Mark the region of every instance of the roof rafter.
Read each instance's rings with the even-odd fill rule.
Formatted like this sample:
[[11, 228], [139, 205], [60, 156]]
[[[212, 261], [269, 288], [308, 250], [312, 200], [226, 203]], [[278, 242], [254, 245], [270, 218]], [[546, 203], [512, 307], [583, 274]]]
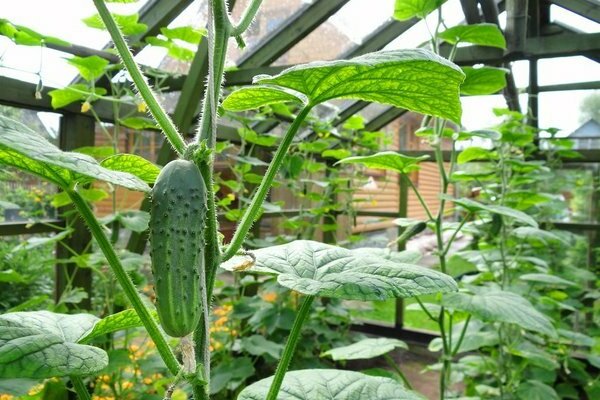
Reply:
[[582, 17], [586, 18], [600, 24], [600, 8], [597, 3], [592, 2], [585, 0], [550, 0], [550, 2], [562, 8], [566, 9], [575, 13]]

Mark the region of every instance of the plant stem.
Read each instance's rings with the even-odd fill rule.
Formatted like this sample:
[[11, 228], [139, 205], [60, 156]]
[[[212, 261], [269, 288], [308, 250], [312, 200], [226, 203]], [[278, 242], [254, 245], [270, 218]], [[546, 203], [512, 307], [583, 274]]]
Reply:
[[471, 317], [470, 313], [466, 319], [462, 330], [457, 343], [456, 342], [456, 346], [452, 352], [453, 356], [457, 354], [464, 339], [468, 325], [470, 321]]
[[418, 189], [406, 174], [402, 174], [402, 177], [406, 183], [407, 182], [414, 192], [423, 208], [425, 211], [430, 221], [435, 221], [435, 219], [427, 204]]
[[451, 247], [451, 246], [455, 239], [458, 234], [466, 222], [467, 222], [471, 215], [470, 211], [462, 220], [459, 224], [455, 231], [453, 233], [449, 240], [446, 244], [446, 248], [443, 251], [443, 256], [447, 255]]
[[86, 202], [79, 193], [72, 189], [67, 189], [67, 193], [84, 221], [90, 230], [97, 243], [107, 260], [116, 278], [147, 331], [154, 342], [159, 353], [171, 373], [175, 375], [179, 372], [180, 366], [164, 335], [163, 335], [154, 319], [138, 293], [133, 282], [125, 270], [104, 231], [102, 227], [95, 217], [92, 211]]
[[306, 297], [297, 314], [289, 336], [283, 351], [282, 357], [279, 362], [270, 388], [266, 400], [276, 400], [286, 372], [290, 364], [295, 351], [300, 334], [302, 326], [308, 315], [315, 296], [307, 296]]
[[69, 377], [73, 385], [73, 388], [77, 394], [80, 400], [91, 400], [91, 397], [88, 390], [81, 377], [77, 376], [71, 376]]
[[263, 0], [251, 0], [251, 3], [247, 7], [239, 21], [238, 24], [233, 27], [231, 32], [231, 36], [238, 36], [242, 34], [247, 30], [254, 18]]
[[134, 58], [118, 26], [109, 11], [103, 0], [93, 0], [101, 18], [113, 41], [120, 57], [124, 64], [136, 87], [151, 113], [171, 144], [175, 151], [180, 155], [184, 153], [186, 145], [181, 135], [173, 123], [159, 103], [155, 95], [149, 86]]
[[223, 255], [222, 261], [226, 261], [235, 255], [242, 246], [248, 232], [258, 215], [268, 192], [277, 173], [286, 155], [296, 133], [311, 109], [311, 105], [307, 105], [299, 113], [285, 135], [275, 154], [257, 191], [253, 198], [251, 203], [244, 214], [236, 230], [231, 242], [225, 251]]
[[384, 354], [384, 357], [387, 362], [390, 366], [397, 374], [402, 380], [407, 388], [411, 390], [413, 390], [412, 386], [406, 377], [397, 364], [389, 354]]

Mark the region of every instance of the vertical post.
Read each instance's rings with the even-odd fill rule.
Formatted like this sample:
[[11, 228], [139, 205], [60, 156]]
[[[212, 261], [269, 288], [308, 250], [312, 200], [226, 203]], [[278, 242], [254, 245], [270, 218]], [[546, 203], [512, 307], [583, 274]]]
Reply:
[[[64, 114], [61, 119], [59, 133], [59, 147], [63, 150], [69, 151], [81, 147], [94, 145], [95, 131], [95, 122], [93, 118], [87, 116], [74, 114]], [[71, 281], [71, 287], [81, 288], [88, 294], [88, 298], [78, 304], [78, 308], [91, 309], [92, 283], [92, 270], [88, 268], [83, 269], [79, 268], [73, 263], [57, 263], [55, 270], [55, 301], [58, 301]], [[66, 249], [65, 245], [78, 253], [84, 252], [89, 246], [92, 237], [84, 224], [73, 212], [66, 218], [73, 219], [68, 223], [74, 230], [71, 236], [57, 244], [56, 257], [59, 261], [69, 258], [73, 255]], [[60, 210], [61, 214], [72, 209], [71, 207], [65, 207]]]
[[539, 115], [539, 106], [538, 99], [539, 95], [538, 76], [538, 63], [537, 59], [532, 59], [529, 63], [529, 76], [528, 99], [528, 124], [538, 129], [539, 125], [538, 117]]
[[528, 1], [528, 0], [506, 0], [507, 21], [505, 33], [507, 41], [507, 45], [509, 53], [521, 54], [524, 52], [527, 33]]
[[[408, 191], [409, 189], [405, 179], [403, 179], [402, 174], [398, 174], [399, 192], [398, 217], [401, 218], [406, 218], [408, 215]], [[394, 327], [397, 332], [401, 331], [403, 327], [403, 322], [404, 306], [402, 298], [396, 298], [395, 316]], [[398, 243], [398, 251], [405, 250], [405, 243]], [[398, 227], [398, 237], [402, 234], [404, 228]], [[410, 177], [406, 176], [409, 180]]]

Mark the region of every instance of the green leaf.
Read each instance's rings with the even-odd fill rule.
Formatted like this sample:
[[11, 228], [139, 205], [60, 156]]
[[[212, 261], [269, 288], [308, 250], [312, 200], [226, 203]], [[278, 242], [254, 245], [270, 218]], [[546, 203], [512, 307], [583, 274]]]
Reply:
[[[82, 187], [78, 189], [79, 194], [87, 201], [91, 203], [97, 202], [103, 200], [109, 196], [107, 192], [101, 189], [91, 188], [87, 189]], [[53, 207], [57, 208], [65, 206], [71, 204], [71, 200], [67, 192], [62, 191], [53, 196], [51, 203]]]
[[322, 357], [329, 356], [335, 361], [342, 360], [346, 360], [369, 359], [381, 356], [397, 348], [408, 349], [408, 347], [406, 343], [400, 340], [387, 338], [368, 338], [347, 346], [338, 347], [327, 351], [321, 354]]
[[251, 336], [242, 338], [240, 343], [241, 349], [252, 355], [257, 356], [261, 356], [267, 354], [275, 359], [279, 359], [283, 350], [283, 345], [267, 340], [263, 336], [259, 335], [253, 335]]
[[520, 384], [516, 391], [517, 398], [523, 400], [560, 400], [559, 396], [553, 388], [539, 381], [535, 380], [530, 380], [524, 382]]
[[476, 130], [472, 131], [466, 131], [460, 132], [457, 140], [468, 140], [474, 137], [479, 137], [484, 139], [488, 139], [496, 141], [501, 139], [502, 136], [501, 133], [493, 130]]
[[120, 124], [126, 127], [138, 130], [149, 129], [157, 129], [158, 127], [155, 121], [149, 118], [139, 117], [127, 117], [129, 118], [119, 119]]
[[569, 245], [566, 241], [552, 232], [546, 231], [538, 228], [528, 227], [519, 227], [510, 232], [510, 235], [518, 239], [521, 241], [525, 240], [529, 242], [534, 245], [540, 247], [552, 244], [558, 244]]
[[461, 67], [466, 77], [460, 88], [462, 95], [489, 95], [497, 93], [506, 86], [506, 76], [508, 69], [491, 67], [484, 66], [484, 67], [475, 68], [471, 67]]
[[261, 85], [274, 85], [290, 89], [305, 95], [312, 106], [337, 98], [354, 99], [381, 103], [451, 120], [460, 124], [461, 108], [459, 96], [459, 87], [465, 77], [459, 67], [445, 59], [425, 50], [419, 49], [383, 51], [366, 54], [352, 59], [323, 62], [316, 62], [292, 67], [275, 76], [261, 75], [254, 78], [255, 83]]
[[524, 281], [541, 284], [549, 286], [578, 286], [578, 284], [574, 282], [553, 275], [537, 273], [533, 273], [529, 274], [524, 274], [519, 277], [519, 279]]
[[[256, 258], [256, 263], [246, 271], [274, 274], [278, 275], [278, 282], [283, 286], [304, 294], [355, 300], [383, 300], [389, 298], [408, 297], [431, 293], [455, 291], [457, 287], [453, 279], [447, 275], [430, 269], [411, 264], [396, 263], [373, 255], [367, 250], [358, 249], [350, 250], [313, 241], [299, 240], [288, 244], [260, 249], [252, 252]], [[234, 271], [241, 265], [248, 265], [250, 260], [246, 257], [235, 257], [226, 263], [222, 264], [222, 268]]]
[[105, 351], [95, 347], [77, 344], [83, 335], [99, 320], [90, 314], [78, 314], [70, 315], [53, 313], [44, 311], [22, 312], [4, 314], [0, 316], [0, 378], [35, 378], [40, 379], [70, 375], [81, 376], [93, 375], [108, 365], [108, 357]]
[[[125, 15], [113, 14], [111, 13], [112, 16], [124, 35], [136, 35], [143, 34], [148, 28], [146, 24], [138, 22], [139, 18], [138, 14]], [[105, 30], [105, 26], [99, 14], [95, 14], [82, 20], [87, 27]]]
[[134, 210], [128, 211], [118, 211], [117, 213], [109, 215], [100, 219], [100, 222], [105, 225], [116, 221], [120, 223], [125, 228], [135, 232], [143, 232], [148, 228], [150, 217], [149, 213], [144, 211]]
[[234, 91], [223, 101], [222, 105], [225, 110], [236, 112], [254, 109], [271, 104], [283, 103], [290, 102], [303, 104], [308, 101], [303, 95], [294, 91], [276, 87], [266, 86], [252, 86], [240, 88]]
[[74, 56], [66, 61], [76, 67], [83, 78], [88, 81], [92, 81], [95, 80], [103, 75], [105, 71], [107, 66], [109, 65], [109, 61], [95, 55], [91, 56], [85, 57]]
[[128, 173], [137, 177], [148, 184], [153, 184], [160, 172], [160, 168], [144, 158], [133, 154], [118, 154], [103, 160], [100, 164], [109, 170]]
[[255, 371], [252, 360], [248, 357], [236, 357], [234, 363], [221, 363], [211, 370], [210, 391], [211, 395], [217, 393], [227, 388], [229, 390], [234, 390], [238, 387], [248, 378], [254, 375]]
[[403, 21], [416, 17], [422, 19], [442, 5], [447, 0], [396, 0], [394, 11], [394, 18], [398, 20]]
[[197, 45], [201, 42], [202, 37], [207, 35], [207, 29], [198, 29], [191, 26], [183, 26], [181, 27], [172, 28], [164, 27], [160, 29], [162, 35], [166, 37], [171, 40], [180, 40], [192, 44]]
[[458, 164], [463, 164], [475, 160], [489, 160], [497, 158], [497, 154], [491, 150], [480, 147], [474, 146], [465, 149], [458, 154], [457, 161]]
[[70, 43], [55, 37], [44, 35], [24, 26], [18, 25], [13, 25], [10, 21], [0, 18], [0, 35], [6, 36], [18, 45], [39, 46], [45, 44], [45, 43], [66, 46], [70, 46]]
[[325, 158], [333, 158], [339, 160], [349, 157], [352, 154], [350, 150], [344, 149], [329, 149], [322, 152], [321, 156]]
[[54, 109], [62, 108], [74, 102], [81, 101], [85, 101], [91, 98], [91, 100], [99, 96], [104, 96], [107, 92], [105, 88], [97, 87], [92, 92], [86, 84], [74, 84], [61, 89], [56, 89], [47, 93], [52, 97], [51, 104]]
[[[17, 272], [11, 269], [7, 270], [0, 271], [0, 282], [6, 283], [15, 282], [25, 282], [27, 281], [24, 276], [23, 276]], [[14, 252], [14, 249], [10, 252]]]
[[115, 154], [115, 149], [111, 146], [84, 146], [75, 149], [72, 151], [88, 155], [100, 160], [111, 156]]
[[15, 253], [25, 250], [27, 251], [50, 244], [56, 243], [70, 236], [73, 232], [73, 228], [67, 228], [59, 233], [53, 234], [49, 236], [45, 237], [32, 237], [28, 239], [24, 242], [14, 247], [10, 252]]
[[[375, 377], [352, 371], [347, 371], [327, 369], [315, 369], [313, 370], [299, 370], [286, 373], [283, 382], [282, 387], [276, 399], [281, 400], [361, 400], [365, 399], [374, 400], [425, 400], [422, 396], [405, 388], [397, 381], [389, 378]], [[244, 389], [239, 395], [237, 400], [265, 400], [274, 377], [270, 377], [252, 384]]]
[[484, 321], [512, 323], [518, 325], [524, 329], [541, 333], [552, 337], [556, 337], [556, 331], [547, 317], [535, 309], [528, 300], [514, 293], [486, 288], [479, 293], [472, 295], [464, 293], [450, 293], [444, 294], [442, 304], [448, 308], [467, 312]]
[[352, 130], [361, 130], [365, 128], [365, 122], [364, 117], [358, 114], [356, 114], [349, 117], [343, 125], [344, 130], [345, 129]]
[[[131, 309], [128, 309], [109, 316], [97, 321], [87, 333], [78, 340], [79, 343], [89, 343], [95, 338], [114, 332], [139, 327], [143, 325], [135, 310]], [[153, 317], [157, 318], [155, 311]]]
[[93, 179], [98, 179], [138, 191], [150, 192], [149, 186], [138, 178], [128, 173], [112, 171], [103, 167], [92, 157], [79, 153], [62, 151], [44, 138], [20, 123], [0, 115], [0, 164], [12, 166], [48, 180], [66, 189], [75, 182]]
[[452, 27], [440, 33], [439, 37], [443, 40], [451, 44], [464, 43], [469, 43], [477, 45], [493, 47], [504, 49], [506, 48], [506, 41], [502, 32], [497, 25], [489, 23], [480, 23], [482, 24], [462, 25]]
[[455, 199], [448, 196], [440, 196], [445, 199], [451, 201], [455, 204], [462, 207], [471, 213], [488, 212], [493, 214], [497, 214], [514, 219], [517, 221], [537, 228], [538, 226], [537, 222], [530, 216], [520, 211], [503, 206], [489, 205], [483, 204], [467, 198]]
[[451, 182], [470, 181], [489, 181], [495, 179], [496, 175], [496, 171], [492, 169], [487, 169], [487, 168], [483, 170], [471, 172], [467, 171], [456, 171], [452, 173], [451, 178]]
[[417, 251], [407, 250], [399, 252], [388, 249], [376, 248], [360, 248], [358, 249], [352, 250], [360, 253], [364, 253], [368, 252], [378, 257], [386, 259], [398, 263], [416, 264], [422, 257], [421, 253]]
[[267, 147], [271, 147], [275, 145], [279, 138], [275, 136], [266, 134], [259, 134], [255, 131], [248, 128], [242, 127], [238, 129], [238, 133], [242, 139], [248, 142], [261, 146]]
[[400, 173], [409, 173], [419, 169], [419, 163], [429, 158], [427, 155], [416, 157], [407, 156], [391, 151], [386, 151], [367, 156], [358, 156], [350, 157], [339, 161], [334, 165], [341, 164], [347, 164], [351, 163], [363, 165], [368, 168], [389, 170]]

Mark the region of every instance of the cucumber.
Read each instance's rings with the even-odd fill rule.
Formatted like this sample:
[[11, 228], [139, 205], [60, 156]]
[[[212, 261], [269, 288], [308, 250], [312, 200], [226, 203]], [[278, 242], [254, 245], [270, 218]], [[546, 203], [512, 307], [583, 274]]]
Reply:
[[157, 178], [151, 194], [151, 214], [149, 227], [150, 251], [155, 287], [157, 312], [162, 326], [167, 334], [174, 337], [185, 337], [195, 329], [202, 315], [201, 297], [201, 276], [204, 272], [204, 233], [206, 214], [206, 187], [200, 171], [193, 162], [185, 160], [173, 160], [164, 167]]

